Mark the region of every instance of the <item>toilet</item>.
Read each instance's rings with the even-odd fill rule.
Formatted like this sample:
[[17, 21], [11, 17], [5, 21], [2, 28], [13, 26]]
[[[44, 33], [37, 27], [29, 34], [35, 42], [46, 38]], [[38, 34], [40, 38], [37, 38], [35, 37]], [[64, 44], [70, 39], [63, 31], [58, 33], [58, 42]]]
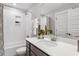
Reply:
[[16, 55], [19, 56], [25, 56], [26, 54], [26, 47], [21, 47], [17, 49], [16, 50]]

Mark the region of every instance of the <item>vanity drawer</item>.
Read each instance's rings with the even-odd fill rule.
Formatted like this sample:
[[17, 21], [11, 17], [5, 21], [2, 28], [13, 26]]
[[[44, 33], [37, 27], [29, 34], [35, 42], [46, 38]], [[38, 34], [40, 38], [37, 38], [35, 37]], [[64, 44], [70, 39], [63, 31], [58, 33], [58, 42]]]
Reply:
[[35, 55], [40, 56], [47, 56], [47, 54], [46, 54], [40, 50], [40, 49], [33, 45], [31, 45], [31, 49], [34, 53]]

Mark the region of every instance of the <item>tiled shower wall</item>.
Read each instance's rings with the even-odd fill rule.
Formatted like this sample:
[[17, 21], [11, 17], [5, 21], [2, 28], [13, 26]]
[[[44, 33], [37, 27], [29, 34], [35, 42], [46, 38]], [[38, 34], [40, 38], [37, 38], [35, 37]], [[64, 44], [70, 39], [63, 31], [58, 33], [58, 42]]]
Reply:
[[4, 48], [3, 45], [4, 47], [3, 35], [3, 7], [1, 3], [0, 6], [0, 56], [4, 54]]

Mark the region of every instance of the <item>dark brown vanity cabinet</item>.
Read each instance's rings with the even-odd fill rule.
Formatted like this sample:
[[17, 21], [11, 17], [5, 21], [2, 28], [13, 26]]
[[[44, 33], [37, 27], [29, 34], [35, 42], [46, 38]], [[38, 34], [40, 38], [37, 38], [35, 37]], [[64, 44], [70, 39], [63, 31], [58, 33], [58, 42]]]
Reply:
[[26, 51], [26, 55], [29, 56], [49, 56], [49, 55], [34, 45], [28, 41], [26, 39], [26, 48], [27, 46]]

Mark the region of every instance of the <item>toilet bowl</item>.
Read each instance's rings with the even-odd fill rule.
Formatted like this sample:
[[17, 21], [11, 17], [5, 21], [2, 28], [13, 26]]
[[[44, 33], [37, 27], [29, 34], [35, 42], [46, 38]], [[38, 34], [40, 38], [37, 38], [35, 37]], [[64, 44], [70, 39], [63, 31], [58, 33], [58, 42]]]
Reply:
[[16, 50], [16, 55], [21, 56], [26, 55], [26, 47], [21, 47], [17, 49]]

